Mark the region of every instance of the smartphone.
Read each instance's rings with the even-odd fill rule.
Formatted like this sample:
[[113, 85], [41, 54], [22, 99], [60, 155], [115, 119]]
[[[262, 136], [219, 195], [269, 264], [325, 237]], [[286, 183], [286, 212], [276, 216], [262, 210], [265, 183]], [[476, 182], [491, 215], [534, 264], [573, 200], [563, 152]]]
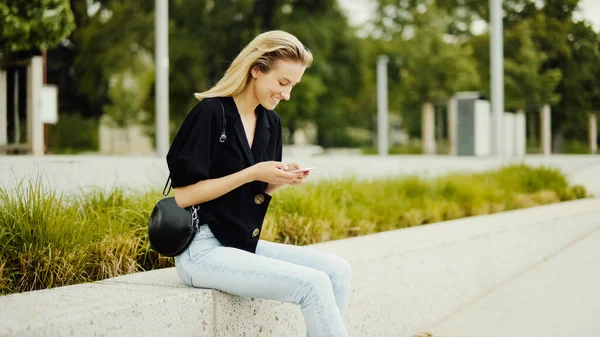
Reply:
[[290, 173], [299, 173], [307, 171], [310, 171], [316, 168], [314, 167], [306, 167], [308, 168], [303, 168], [295, 170], [289, 171], [286, 172]]

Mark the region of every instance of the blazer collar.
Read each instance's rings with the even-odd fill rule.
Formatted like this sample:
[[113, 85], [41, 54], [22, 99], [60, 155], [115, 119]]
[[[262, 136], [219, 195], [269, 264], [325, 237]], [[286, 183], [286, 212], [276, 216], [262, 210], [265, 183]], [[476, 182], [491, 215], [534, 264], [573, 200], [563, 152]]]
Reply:
[[266, 109], [259, 104], [255, 110], [257, 117], [256, 126], [252, 148], [249, 145], [241, 118], [235, 102], [232, 97], [224, 97], [222, 101], [224, 104], [226, 117], [235, 132], [236, 138], [238, 143], [242, 148], [249, 165], [253, 165], [257, 162], [262, 160], [263, 155], [269, 142], [270, 136], [270, 126]]

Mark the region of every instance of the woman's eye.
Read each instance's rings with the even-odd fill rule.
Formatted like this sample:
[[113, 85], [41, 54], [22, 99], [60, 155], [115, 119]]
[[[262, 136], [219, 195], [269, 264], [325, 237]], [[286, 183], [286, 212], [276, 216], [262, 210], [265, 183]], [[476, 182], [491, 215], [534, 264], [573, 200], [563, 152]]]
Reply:
[[279, 83], [281, 86], [285, 86], [285, 84], [280, 81]]

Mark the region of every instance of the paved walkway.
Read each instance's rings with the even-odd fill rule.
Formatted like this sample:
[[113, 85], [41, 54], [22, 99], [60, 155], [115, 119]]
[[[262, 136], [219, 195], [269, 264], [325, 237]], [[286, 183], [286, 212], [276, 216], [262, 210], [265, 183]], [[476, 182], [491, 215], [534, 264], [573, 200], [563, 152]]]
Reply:
[[592, 232], [557, 253], [542, 263], [534, 266], [520, 275], [443, 320], [428, 331], [435, 337], [577, 337], [600, 337], [600, 219], [598, 219], [598, 227]]

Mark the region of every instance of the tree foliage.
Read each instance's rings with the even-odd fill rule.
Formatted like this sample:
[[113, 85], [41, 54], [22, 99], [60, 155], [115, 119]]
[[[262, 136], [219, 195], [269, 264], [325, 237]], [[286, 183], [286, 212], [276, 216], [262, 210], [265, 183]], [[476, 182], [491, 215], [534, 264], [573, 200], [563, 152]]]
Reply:
[[71, 10], [69, 1], [65, 0], [5, 0], [0, 3], [0, 63], [7, 63], [12, 59], [19, 58], [30, 53], [48, 49], [57, 45], [67, 37], [75, 27], [73, 14]]
[[[206, 90], [216, 83], [236, 55], [254, 37], [265, 30], [282, 29], [298, 36], [314, 54], [314, 63], [293, 91], [291, 101], [281, 102], [277, 109], [290, 135], [310, 121], [317, 125], [317, 143], [323, 147], [357, 145], [348, 132], [348, 127], [373, 129], [376, 112], [376, 63], [379, 55], [389, 55], [389, 108], [414, 125], [408, 130], [418, 130], [419, 106], [426, 101], [441, 105], [456, 91], [471, 90], [489, 94], [489, 32], [475, 32], [473, 24], [487, 21], [489, 17], [489, 2], [473, 0], [376, 0], [376, 15], [368, 27], [374, 27], [367, 36], [359, 37], [336, 0], [171, 0], [169, 4], [170, 110], [172, 135], [196, 100], [192, 93]], [[60, 85], [59, 110], [63, 113], [68, 112], [94, 118], [108, 113], [120, 126], [130, 121], [147, 120], [149, 133], [153, 134], [154, 98], [153, 62], [148, 60], [154, 56], [154, 1], [89, 0], [85, 1], [34, 0], [26, 1], [8, 0], [0, 4], [0, 42], [2, 55], [35, 49], [48, 48], [48, 82]], [[600, 103], [599, 36], [587, 22], [576, 22], [573, 14], [580, 10], [578, 0], [503, 0], [506, 107], [510, 109], [525, 108], [532, 114], [543, 104], [552, 104], [552, 123], [555, 136], [582, 139], [588, 111], [597, 110]]]
[[538, 110], [542, 105], [547, 104], [555, 105], [560, 101], [561, 95], [555, 91], [562, 77], [562, 70], [555, 68], [543, 70], [543, 66], [549, 57], [543, 52], [538, 51], [533, 41], [531, 29], [532, 22], [528, 20], [516, 25], [505, 37], [506, 45], [504, 62], [505, 82], [506, 107], [513, 110], [518, 109], [526, 109], [531, 106]]
[[416, 13], [414, 17], [413, 36], [399, 45], [404, 62], [401, 68], [401, 80], [404, 84], [404, 89], [408, 97], [412, 98], [413, 102], [429, 102], [437, 104], [445, 104], [456, 91], [476, 90], [479, 85], [479, 76], [476, 70], [476, 61], [472, 56], [472, 51], [469, 47], [456, 42], [449, 42], [444, 39], [449, 23], [442, 12], [432, 5], [423, 13]]

